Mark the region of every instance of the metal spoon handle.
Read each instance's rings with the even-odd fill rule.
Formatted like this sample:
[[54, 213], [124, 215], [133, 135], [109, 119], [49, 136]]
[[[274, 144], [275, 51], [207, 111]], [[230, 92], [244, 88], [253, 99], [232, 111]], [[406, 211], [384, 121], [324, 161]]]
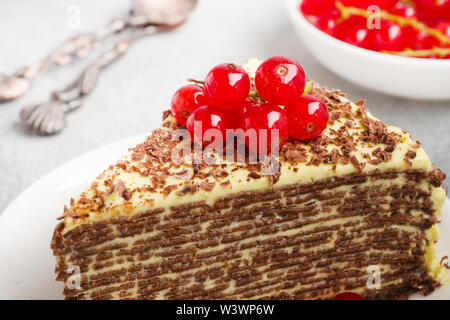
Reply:
[[42, 59], [28, 66], [24, 66], [17, 71], [15, 75], [21, 77], [33, 80], [37, 75], [45, 72], [53, 66], [57, 66], [66, 65], [72, 62], [77, 58], [85, 58], [91, 55], [95, 49], [99, 47], [102, 41], [114, 34], [124, 31], [128, 27], [127, 19], [119, 19], [111, 21], [106, 27], [95, 33], [85, 33], [76, 35], [65, 41], [55, 49], [53, 50]]
[[94, 89], [101, 71], [103, 69], [107, 67], [124, 55], [128, 50], [130, 45], [141, 36], [153, 34], [163, 29], [162, 27], [152, 26], [147, 26], [149, 27], [136, 29], [127, 39], [117, 42], [112, 49], [103, 53], [92, 63], [84, 70], [78, 78], [65, 88], [61, 90], [55, 91], [52, 94], [52, 98], [68, 103], [72, 101], [77, 100], [90, 93]]
[[28, 92], [31, 87], [32, 81], [36, 79], [38, 75], [42, 75], [49, 71], [52, 67], [67, 65], [76, 60], [89, 57], [97, 49], [98, 49], [105, 40], [115, 34], [121, 33], [128, 29], [141, 26], [146, 24], [146, 18], [141, 16], [136, 16], [131, 13], [123, 19], [117, 19], [112, 21], [105, 27], [99, 31], [94, 33], [85, 33], [76, 35], [65, 41], [49, 53], [43, 58], [34, 63], [20, 68], [12, 75], [0, 75], [0, 102], [16, 99]]
[[103, 69], [110, 65], [121, 57], [127, 52], [129, 47], [134, 41], [143, 36], [154, 34], [158, 32], [172, 29], [174, 27], [158, 26], [147, 26], [149, 27], [135, 29], [127, 39], [117, 42], [113, 49], [105, 52], [86, 68], [77, 79], [61, 90], [57, 90], [53, 92], [50, 100], [39, 104], [25, 107], [20, 111], [20, 120], [23, 125], [30, 128], [40, 134], [54, 134], [59, 132], [64, 128], [65, 122], [64, 113], [71, 111], [77, 108], [81, 107], [83, 97], [93, 91], [101, 71]]

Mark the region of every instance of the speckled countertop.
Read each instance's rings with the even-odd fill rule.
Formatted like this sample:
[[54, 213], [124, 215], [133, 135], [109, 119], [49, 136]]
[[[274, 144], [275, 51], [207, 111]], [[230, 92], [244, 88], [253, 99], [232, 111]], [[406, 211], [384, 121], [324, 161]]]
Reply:
[[[446, 172], [450, 174], [450, 102], [429, 102], [408, 100], [391, 97], [362, 88], [335, 75], [320, 65], [301, 43], [290, 23], [284, 1], [262, 0], [200, 0], [198, 6], [189, 20], [183, 27], [169, 34], [153, 36], [141, 40], [133, 46], [128, 54], [102, 74], [96, 89], [85, 101], [83, 108], [69, 115], [67, 128], [59, 135], [47, 137], [30, 135], [16, 126], [20, 106], [45, 100], [51, 90], [62, 88], [79, 73], [86, 61], [77, 63], [67, 68], [55, 70], [50, 75], [38, 81], [29, 94], [17, 101], [0, 105], [0, 213], [11, 200], [32, 183], [59, 165], [81, 154], [104, 144], [150, 131], [160, 123], [162, 111], [168, 107], [171, 96], [187, 77], [202, 78], [213, 65], [226, 61], [241, 63], [251, 57], [267, 57], [273, 55], [285, 55], [296, 59], [302, 64], [308, 76], [324, 85], [344, 91], [354, 100], [365, 98], [373, 114], [385, 122], [409, 130], [415, 139], [420, 140], [434, 163]], [[95, 1], [85, 0], [45, 0], [39, 1], [18, 0], [0, 2], [0, 72], [8, 73], [43, 56], [48, 50], [75, 32], [66, 26], [71, 6], [75, 6], [81, 10], [81, 32], [100, 28], [113, 18], [120, 16], [128, 9], [129, 1], [123, 0]]]

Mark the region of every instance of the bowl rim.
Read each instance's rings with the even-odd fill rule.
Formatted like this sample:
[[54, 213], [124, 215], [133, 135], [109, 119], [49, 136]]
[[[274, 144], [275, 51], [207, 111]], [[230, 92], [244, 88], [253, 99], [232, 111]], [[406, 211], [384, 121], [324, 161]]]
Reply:
[[405, 64], [406, 65], [412, 65], [426, 67], [450, 67], [450, 59], [430, 59], [398, 56], [379, 52], [359, 47], [338, 39], [322, 31], [309, 22], [304, 15], [300, 12], [299, 7], [303, 0], [286, 0], [292, 19], [296, 19], [301, 23], [302, 27], [307, 29], [312, 33], [323, 40], [327, 40], [342, 49], [355, 54], [364, 54], [369, 57], [380, 61]]

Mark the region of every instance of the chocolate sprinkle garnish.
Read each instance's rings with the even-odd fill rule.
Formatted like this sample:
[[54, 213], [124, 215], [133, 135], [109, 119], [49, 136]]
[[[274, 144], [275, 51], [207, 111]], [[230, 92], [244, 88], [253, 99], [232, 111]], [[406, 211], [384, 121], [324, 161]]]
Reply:
[[103, 195], [108, 196], [114, 192], [115, 188], [115, 186], [113, 185], [111, 185], [110, 189]]
[[444, 267], [449, 270], [450, 270], [450, 267], [447, 261], [446, 263], [445, 261], [448, 260], [448, 256], [443, 256], [440, 261], [440, 265]]
[[363, 166], [364, 165], [360, 163], [354, 155], [353, 154], [350, 158], [350, 162], [352, 163], [354, 167], [358, 169], [358, 171], [362, 172]]
[[57, 216], [57, 220], [60, 220], [64, 219], [67, 214], [69, 210], [66, 205], [64, 205], [63, 214], [58, 217]]
[[83, 204], [88, 204], [92, 202], [93, 200], [86, 198], [83, 197], [79, 199], [79, 202]]
[[187, 194], [189, 193], [194, 194], [198, 188], [197, 186], [193, 185], [186, 185], [183, 189], [177, 192], [177, 194], [182, 196]]
[[416, 152], [412, 150], [409, 150], [406, 154], [407, 157], [411, 159], [414, 159], [416, 156]]
[[122, 180], [118, 180], [116, 184], [115, 183], [115, 188], [120, 195], [126, 200], [130, 200], [130, 194], [128, 190], [125, 186], [124, 182]]
[[163, 194], [166, 196], [170, 194], [173, 190], [177, 189], [177, 185], [168, 185], [170, 186], [166, 186], [163, 190]]
[[118, 167], [125, 171], [127, 170], [127, 162], [123, 161], [118, 161], [116, 165]]
[[250, 172], [248, 176], [249, 177], [254, 179], [258, 179], [261, 178], [261, 175], [255, 172]]
[[339, 111], [331, 111], [329, 115], [329, 122], [332, 124], [341, 117], [341, 112]]
[[444, 181], [446, 177], [446, 175], [441, 169], [434, 167], [434, 168], [430, 173], [430, 177], [432, 185], [436, 186], [434, 187], [439, 187], [442, 183], [443, 179]]
[[168, 110], [163, 111], [162, 119], [163, 121], [167, 119], [171, 114], [172, 116], [172, 112], [169, 108]]
[[206, 191], [208, 192], [212, 190], [213, 190], [213, 189], [215, 185], [215, 183], [214, 182], [204, 181], [200, 183], [200, 189], [204, 190], [202, 191]]
[[145, 154], [144, 152], [133, 152], [131, 156], [132, 161], [136, 161], [135, 162], [142, 160], [144, 158]]

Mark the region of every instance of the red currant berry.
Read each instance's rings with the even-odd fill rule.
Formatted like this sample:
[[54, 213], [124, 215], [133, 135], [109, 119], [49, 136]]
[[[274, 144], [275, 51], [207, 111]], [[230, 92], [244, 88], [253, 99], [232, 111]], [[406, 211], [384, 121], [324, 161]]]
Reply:
[[[282, 109], [276, 105], [268, 103], [262, 103], [251, 108], [246, 112], [242, 121], [242, 129], [249, 134], [249, 129], [255, 129], [256, 136], [248, 135], [245, 138], [245, 143], [252, 152], [263, 154], [268, 154], [275, 150], [276, 147], [280, 148], [288, 140], [288, 121]], [[266, 134], [266, 142], [264, 140], [263, 134]], [[278, 130], [278, 136], [276, 131], [274, 130]]]
[[415, 45], [414, 43], [413, 49], [420, 50], [427, 50], [439, 45], [439, 40], [433, 36], [424, 31], [421, 31], [417, 33], [416, 38]]
[[397, 24], [386, 20], [381, 20], [381, 28], [372, 30], [373, 32], [373, 43], [376, 49], [380, 51], [384, 50], [389, 51], [400, 51], [405, 49], [406, 43], [405, 35], [401, 27]]
[[250, 80], [246, 71], [241, 67], [231, 63], [226, 63], [215, 66], [207, 75], [205, 82], [205, 89], [208, 96], [211, 100], [211, 103], [218, 108], [225, 110], [231, 110], [239, 107], [243, 101], [247, 98], [250, 90]]
[[305, 15], [311, 15], [316, 16], [335, 7], [334, 4], [334, 0], [303, 0], [300, 6], [300, 11]]
[[332, 299], [335, 300], [364, 300], [364, 298], [358, 294], [351, 292], [344, 292], [337, 295]]
[[371, 49], [371, 39], [370, 37], [371, 33], [366, 26], [368, 21], [364, 18], [359, 16], [352, 16], [342, 22], [337, 26], [336, 37], [341, 40], [350, 44], [363, 48], [367, 49]]
[[328, 122], [329, 116], [328, 110], [323, 101], [316, 97], [311, 95], [303, 95], [300, 100], [293, 104], [287, 105], [284, 111], [289, 121], [289, 135], [294, 138], [300, 140], [309, 140], [319, 136], [326, 127]]
[[418, 6], [419, 4], [419, 15], [423, 18], [424, 22], [430, 25], [437, 22], [441, 19], [443, 19], [448, 21], [450, 17], [450, 0], [420, 0]]
[[439, 3], [439, 1], [433, 0], [418, 0], [417, 2], [419, 18], [424, 22], [428, 24], [429, 23], [431, 23], [440, 17], [441, 12], [440, 12], [442, 8], [440, 8]]
[[310, 23], [318, 28], [319, 28], [318, 20], [319, 20], [318, 16], [308, 15], [304, 17], [306, 18], [306, 20], [310, 22]]
[[345, 6], [350, 7], [354, 7], [366, 9], [367, 7], [367, 1], [365, 0], [341, 0], [340, 2]]
[[316, 26], [321, 30], [330, 35], [333, 36], [335, 35], [337, 27], [337, 20], [340, 16], [340, 15], [339, 11], [335, 8], [329, 12], [323, 14], [318, 17], [317, 24]]
[[206, 106], [202, 106], [193, 111], [187, 120], [186, 127], [190, 134], [192, 139], [196, 138], [204, 144], [214, 141], [216, 139], [208, 139], [208, 137], [205, 137], [205, 132], [209, 129], [215, 129], [219, 130], [222, 135], [222, 142], [225, 142], [226, 136], [226, 129], [231, 128], [232, 121], [228, 113], [222, 110], [208, 105]]
[[450, 0], [441, 0], [442, 4], [442, 12], [441, 16], [448, 21], [450, 20]]
[[250, 98], [246, 98], [239, 108], [235, 110], [233, 110], [233, 115], [231, 116], [230, 117], [232, 121], [231, 127], [229, 128], [233, 128], [236, 129], [241, 128], [242, 120], [244, 116], [245, 113], [251, 108], [257, 105], [254, 101], [254, 100]]
[[295, 60], [280, 56], [275, 56], [265, 60], [258, 68], [255, 75], [255, 81], [256, 89], [263, 99], [271, 103], [279, 105], [284, 105], [296, 101], [302, 94], [306, 85], [306, 77], [303, 69]]
[[434, 27], [439, 30], [446, 36], [450, 38], [450, 22], [448, 21], [441, 21]]
[[253, 99], [249, 98], [247, 98], [243, 103], [241, 108], [239, 110], [239, 116], [243, 117], [244, 114], [250, 109], [257, 105]]
[[309, 1], [305, 0], [307, 1], [302, 1], [299, 8], [301, 13], [302, 13], [305, 15], [316, 15], [320, 13], [318, 6], [316, 6], [314, 1]]
[[392, 12], [393, 14], [408, 18], [416, 18], [418, 17], [416, 9], [412, 6], [408, 4], [401, 1], [397, 1], [392, 10]]
[[176, 91], [172, 98], [171, 107], [172, 113], [178, 122], [185, 127], [187, 119], [192, 112], [199, 107], [203, 105], [207, 104], [207, 98], [205, 94], [204, 89], [198, 85], [194, 84], [189, 84], [182, 87]]
[[411, 26], [407, 26], [402, 28], [403, 31], [405, 39], [405, 47], [413, 49], [417, 49], [417, 41], [418, 33], [419, 33], [417, 29]]

